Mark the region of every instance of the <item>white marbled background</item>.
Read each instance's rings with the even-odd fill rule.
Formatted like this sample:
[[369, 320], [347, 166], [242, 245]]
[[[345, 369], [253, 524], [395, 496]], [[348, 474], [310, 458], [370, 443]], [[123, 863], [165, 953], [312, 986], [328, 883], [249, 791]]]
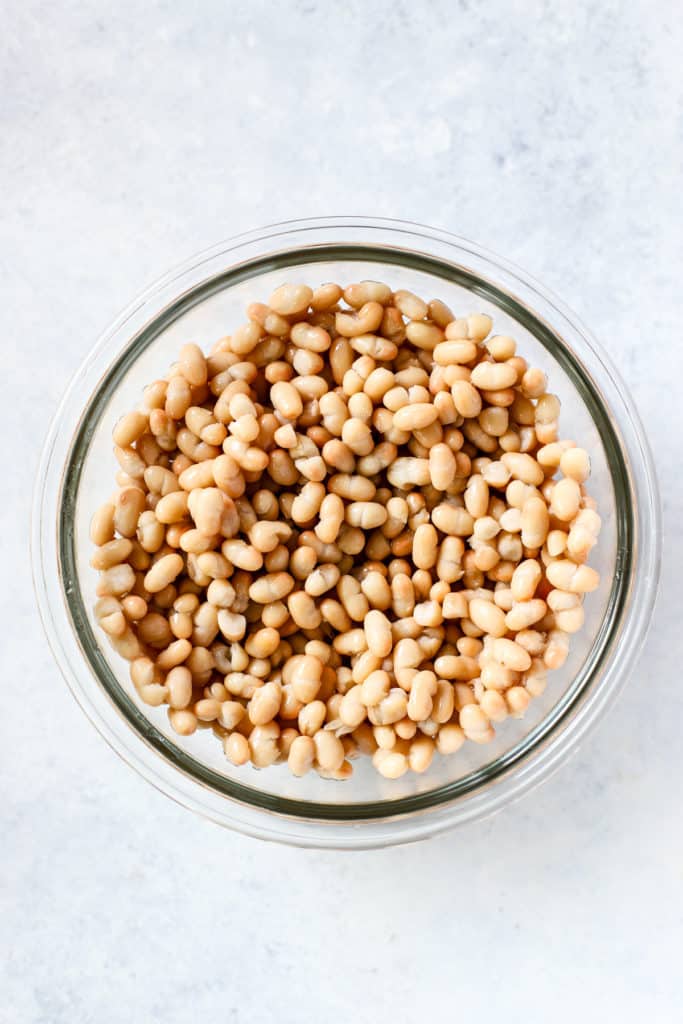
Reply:
[[[5, 0], [0, 28], [2, 252], [2, 607], [0, 751], [1, 820], [0, 1021], [4, 1024], [106, 1024], [221, 1020], [259, 1024], [448, 1020], [675, 1022], [679, 1018], [683, 895], [681, 604], [677, 578], [682, 569], [680, 459], [683, 302], [681, 220], [683, 14], [667, 0], [562, 0], [281, 2], [88, 2]], [[103, 327], [150, 280], [194, 251], [241, 230], [294, 216], [357, 212], [425, 221], [471, 237], [519, 263], [562, 295], [601, 338], [617, 362], [648, 426], [663, 490], [666, 561], [655, 625], [622, 699], [576, 756], [541, 789], [491, 820], [416, 846], [354, 855], [287, 850], [233, 835], [196, 818], [155, 792], [112, 754], [78, 710], [52, 661], [38, 622], [30, 579], [27, 538], [31, 488], [43, 435], [66, 383]]]

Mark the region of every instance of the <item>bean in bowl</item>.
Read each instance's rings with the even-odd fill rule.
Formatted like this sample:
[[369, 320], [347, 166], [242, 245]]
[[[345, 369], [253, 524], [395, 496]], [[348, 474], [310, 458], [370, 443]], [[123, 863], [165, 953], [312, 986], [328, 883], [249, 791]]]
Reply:
[[583, 598], [600, 580], [586, 562], [599, 534], [600, 519], [585, 486], [591, 470], [587, 451], [559, 435], [560, 404], [541, 370], [528, 366], [511, 337], [492, 334], [492, 319], [481, 313], [459, 318], [444, 304], [370, 280], [347, 286], [283, 284], [267, 302], [249, 305], [246, 322], [214, 345], [207, 357], [195, 343], [185, 344], [166, 378], [146, 387], [139, 410], [123, 414], [114, 430], [118, 490], [92, 518], [93, 567], [100, 572], [96, 617], [117, 653], [130, 661], [131, 678], [143, 703], [167, 706], [172, 728], [183, 737], [202, 727], [214, 729], [230, 762], [265, 767], [284, 760], [298, 777], [313, 769], [326, 778], [346, 779], [356, 756], [369, 755], [384, 778], [427, 770], [435, 755], [453, 755], [465, 741], [488, 743], [507, 716], [520, 717], [567, 657], [570, 636], [584, 626]]

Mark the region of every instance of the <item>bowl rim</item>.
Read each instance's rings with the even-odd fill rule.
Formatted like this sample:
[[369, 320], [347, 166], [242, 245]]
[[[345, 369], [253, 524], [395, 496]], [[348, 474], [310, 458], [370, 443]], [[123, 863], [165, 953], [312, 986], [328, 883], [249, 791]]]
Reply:
[[[199, 253], [163, 275], [131, 303], [101, 336], [74, 376], [52, 421], [41, 457], [34, 495], [31, 539], [33, 576], [41, 619], [56, 660], [76, 700], [113, 749], [159, 789], [189, 808], [247, 834], [303, 845], [343, 847], [367, 847], [409, 841], [485, 815], [522, 794], [569, 756], [626, 682], [628, 660], [642, 643], [656, 598], [661, 544], [660, 508], [652, 460], [641, 423], [626, 390], [604, 352], [575, 315], [549, 291], [515, 266], [466, 239], [423, 225], [381, 218], [335, 217], [283, 222], [238, 235]], [[312, 261], [329, 256], [332, 249], [347, 246], [357, 251], [375, 250], [384, 261], [391, 251], [401, 263], [408, 254], [473, 276], [494, 286], [497, 295], [510, 295], [568, 351], [562, 340], [569, 333], [581, 347], [581, 359], [572, 351], [607, 414], [614, 415], [619, 454], [624, 458], [632, 506], [622, 511], [632, 517], [632, 548], [614, 576], [624, 605], [615, 621], [619, 642], [611, 635], [608, 662], [576, 692], [564, 715], [558, 715], [561, 699], [530, 736], [554, 715], [558, 719], [533, 743], [521, 742], [502, 757], [526, 745], [525, 753], [481, 781], [463, 797], [456, 792], [437, 801], [404, 797], [374, 807], [367, 815], [339, 816], [338, 805], [319, 805], [333, 812], [311, 816], [311, 805], [271, 796], [255, 805], [233, 795], [218, 794], [208, 781], [159, 756], [159, 732], [139, 711], [136, 724], [111, 714], [111, 693], [103, 705], [104, 685], [92, 666], [87, 668], [61, 576], [64, 566], [55, 530], [76, 440], [115, 366], [140, 351], [134, 346], [145, 330], [159, 330], [168, 305], [159, 299], [184, 301], [216, 279], [246, 267], [246, 275], [281, 254], [302, 256], [302, 245]], [[450, 784], [428, 792], [427, 797], [455, 788]], [[234, 264], [235, 253], [248, 258]], [[398, 241], [412, 245], [407, 251]]]

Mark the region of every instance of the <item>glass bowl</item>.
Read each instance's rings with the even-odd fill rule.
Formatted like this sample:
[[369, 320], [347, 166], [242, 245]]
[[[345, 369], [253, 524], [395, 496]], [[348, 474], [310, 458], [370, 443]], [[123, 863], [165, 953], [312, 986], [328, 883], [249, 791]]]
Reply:
[[[493, 812], [537, 783], [569, 755], [617, 694], [642, 643], [655, 600], [660, 546], [659, 506], [655, 476], [643, 431], [624, 385], [595, 341], [562, 304], [518, 269], [465, 240], [437, 230], [396, 221], [351, 217], [290, 222], [241, 235], [191, 259], [149, 288], [106, 331], [76, 375], [53, 421], [40, 465], [33, 520], [33, 570], [42, 619], [55, 656], [78, 702], [104, 737], [125, 760], [167, 795], [221, 824], [258, 837], [308, 846], [359, 848], [411, 841]], [[591, 562], [601, 572], [601, 587], [586, 599], [586, 628], [574, 637], [568, 661], [560, 671], [550, 673], [546, 693], [533, 701], [524, 719], [504, 721], [491, 745], [466, 744], [456, 756], [435, 759], [429, 772], [392, 781], [381, 778], [365, 758], [355, 761], [353, 778], [343, 782], [322, 780], [314, 773], [297, 780], [284, 765], [262, 770], [232, 767], [209, 729], [181, 739], [171, 731], [164, 708], [141, 707], [129, 679], [128, 666], [104, 643], [93, 617], [96, 575], [90, 568], [89, 521], [94, 510], [111, 492], [115, 467], [110, 432], [119, 414], [139, 404], [143, 385], [164, 374], [183, 343], [192, 339], [206, 348], [241, 321], [248, 303], [263, 300], [284, 280], [352, 282], [368, 277], [443, 300], [461, 315], [480, 310], [493, 316], [495, 331], [516, 337], [521, 354], [548, 373], [551, 388], [562, 400], [561, 432], [590, 451], [593, 470], [589, 486], [603, 520], [603, 531]]]

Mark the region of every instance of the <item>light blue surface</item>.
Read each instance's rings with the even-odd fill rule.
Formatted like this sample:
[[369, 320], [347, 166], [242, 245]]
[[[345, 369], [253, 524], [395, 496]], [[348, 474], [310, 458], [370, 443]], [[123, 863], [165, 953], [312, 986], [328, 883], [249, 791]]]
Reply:
[[[683, 769], [680, 600], [676, 578], [682, 569], [679, 382], [683, 377], [680, 202], [683, 20], [670, 3], [431, 2], [251, 3], [49, 3], [9, 1], [3, 19], [0, 66], [3, 233], [2, 290], [3, 619], [0, 665], [5, 694], [1, 719], [0, 1018], [1, 1024], [184, 1023], [192, 1018], [271, 1024], [476, 1019], [564, 1024], [599, 1019], [674, 1021], [679, 1014], [683, 823], [677, 798]], [[275, 848], [223, 832], [160, 797], [110, 752], [71, 700], [43, 640], [32, 597], [26, 540], [31, 488], [42, 436], [66, 383], [99, 332], [144, 284], [197, 249], [242, 230], [288, 217], [357, 212], [421, 220], [470, 237], [520, 264], [560, 294], [605, 344], [631, 388], [653, 443], [665, 504], [665, 572], [655, 626], [626, 694], [576, 757], [539, 791], [487, 822], [415, 847], [351, 856]]]

